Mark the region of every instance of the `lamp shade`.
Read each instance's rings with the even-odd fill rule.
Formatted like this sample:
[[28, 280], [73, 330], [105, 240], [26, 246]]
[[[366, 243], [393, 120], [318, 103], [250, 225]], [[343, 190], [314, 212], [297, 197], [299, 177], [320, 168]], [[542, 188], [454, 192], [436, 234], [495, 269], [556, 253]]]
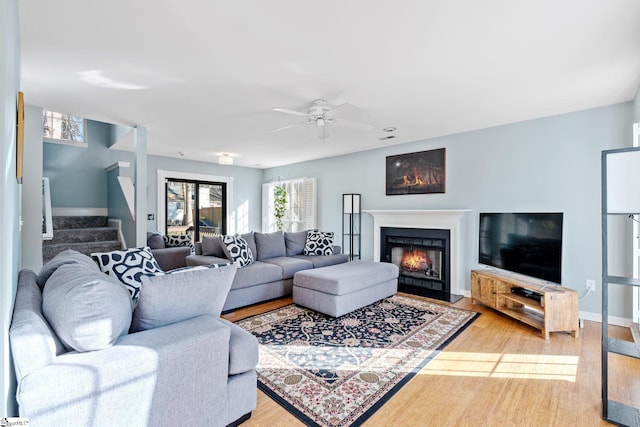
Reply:
[[640, 151], [632, 150], [626, 150], [608, 154], [606, 159], [607, 177], [606, 175], [607, 191], [607, 210], [609, 213], [632, 214], [640, 213]]
[[361, 194], [343, 194], [343, 213], [349, 214], [356, 213], [361, 213], [361, 202], [360, 204]]

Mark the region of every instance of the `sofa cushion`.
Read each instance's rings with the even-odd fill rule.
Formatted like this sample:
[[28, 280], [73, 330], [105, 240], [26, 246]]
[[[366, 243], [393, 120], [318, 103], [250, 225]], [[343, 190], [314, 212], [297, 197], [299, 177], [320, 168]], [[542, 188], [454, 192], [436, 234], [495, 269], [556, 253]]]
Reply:
[[215, 317], [219, 317], [234, 278], [237, 267], [235, 264], [225, 263], [183, 268], [160, 274], [143, 276], [139, 302], [134, 311], [131, 329], [134, 332], [151, 329], [185, 320], [202, 315], [209, 315]]
[[257, 232], [254, 235], [257, 251], [256, 260], [262, 260], [278, 257], [282, 257], [286, 256], [286, 249], [284, 236], [284, 232], [280, 231], [266, 234]]
[[274, 257], [263, 261], [266, 263], [277, 265], [281, 267], [283, 272], [283, 279], [291, 279], [297, 271], [314, 268], [313, 263], [308, 260], [291, 257]]
[[201, 255], [209, 256], [213, 256], [222, 258], [226, 257], [223, 247], [222, 241], [220, 236], [205, 236], [202, 238], [201, 245], [202, 251]]
[[105, 273], [116, 278], [125, 285], [130, 292], [132, 301], [137, 304], [141, 283], [141, 277], [146, 274], [154, 274], [162, 271], [148, 246], [143, 248], [133, 248], [121, 251], [115, 251], [103, 253], [97, 253], [91, 254], [97, 259], [101, 270]]
[[255, 259], [254, 255], [255, 251], [252, 251], [245, 239], [240, 236], [226, 235], [222, 237], [222, 241], [226, 257], [235, 263], [237, 263], [239, 267], [244, 267], [253, 263]]
[[45, 317], [66, 349], [82, 352], [103, 349], [112, 345], [121, 335], [126, 334], [131, 324], [132, 306], [130, 296], [123, 284], [113, 277], [104, 274], [99, 271], [87, 269], [84, 265], [69, 264], [59, 267], [51, 276], [44, 287], [42, 310]]
[[305, 255], [333, 255], [333, 242], [334, 232], [321, 232], [312, 230], [308, 232], [303, 253]]
[[165, 246], [168, 247], [189, 247], [192, 253], [195, 253], [195, 248], [191, 236], [186, 234], [180, 235], [174, 235], [164, 236]]
[[147, 232], [147, 246], [151, 249], [161, 249], [165, 248], [165, 240], [163, 235], [158, 232]]
[[286, 257], [287, 256], [299, 255], [303, 253], [304, 248], [306, 241], [308, 231], [304, 231], [296, 232], [285, 232]]
[[68, 249], [61, 252], [43, 266], [36, 279], [38, 285], [42, 288], [51, 275], [61, 266], [67, 264], [77, 264], [82, 265], [89, 269], [99, 271], [98, 264], [88, 256], [74, 250]]
[[318, 268], [348, 262], [349, 258], [347, 254], [336, 254], [332, 255], [323, 255], [317, 256], [309, 255], [311, 256], [299, 255], [293, 257], [293, 258], [300, 259], [308, 261], [312, 263], [314, 268]]
[[281, 280], [283, 279], [283, 271], [281, 267], [261, 261], [255, 261], [254, 263], [248, 266], [238, 269], [232, 285], [232, 290], [254, 286]]

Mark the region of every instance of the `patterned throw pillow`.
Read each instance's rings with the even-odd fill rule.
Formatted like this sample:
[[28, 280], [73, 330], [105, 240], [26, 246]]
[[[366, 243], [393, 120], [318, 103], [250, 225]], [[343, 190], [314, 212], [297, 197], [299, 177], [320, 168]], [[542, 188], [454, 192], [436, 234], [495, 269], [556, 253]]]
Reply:
[[214, 264], [202, 265], [182, 267], [177, 268], [167, 271], [159, 273], [154, 274], [154, 276], [181, 273], [185, 272], [203, 270], [220, 268], [232, 265], [232, 263], [216, 263]]
[[305, 255], [333, 255], [333, 242], [334, 232], [327, 232], [313, 231], [313, 230], [308, 232], [303, 253]]
[[131, 294], [132, 301], [137, 305], [141, 284], [141, 276], [149, 274], [154, 274], [163, 271], [158, 264], [148, 246], [143, 248], [133, 248], [121, 251], [115, 251], [104, 253], [94, 253], [91, 255], [97, 259], [101, 271], [115, 277], [126, 286]]
[[195, 248], [191, 236], [187, 235], [172, 235], [168, 236], [164, 236], [165, 246], [168, 247], [190, 247], [192, 253], [195, 253]]
[[239, 236], [234, 236], [226, 235], [222, 237], [223, 248], [225, 252], [225, 255], [240, 267], [243, 267], [252, 264], [254, 261], [254, 256], [246, 240]]

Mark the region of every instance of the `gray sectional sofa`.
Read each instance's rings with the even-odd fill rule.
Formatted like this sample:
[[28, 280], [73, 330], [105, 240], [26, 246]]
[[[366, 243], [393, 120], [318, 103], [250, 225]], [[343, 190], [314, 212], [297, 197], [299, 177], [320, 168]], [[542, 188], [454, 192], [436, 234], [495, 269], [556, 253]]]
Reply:
[[232, 264], [144, 276], [138, 304], [133, 312], [131, 294], [118, 279], [103, 273], [92, 259], [75, 251], [65, 251], [46, 264], [38, 275], [31, 270], [22, 270], [19, 275], [17, 293], [9, 336], [18, 386], [16, 395], [20, 417], [28, 417], [30, 426], [220, 426], [233, 425], [247, 418], [256, 406], [257, 388], [255, 367], [258, 361], [258, 346], [255, 337], [237, 326], [218, 317], [237, 268]]
[[[251, 264], [238, 269], [225, 303], [223, 309], [225, 311], [292, 294], [293, 278], [295, 273], [299, 271], [328, 266], [348, 262], [348, 255], [342, 254], [340, 246], [334, 245], [332, 255], [303, 255], [308, 231], [294, 232], [281, 232], [265, 233], [253, 232], [240, 235], [247, 242], [255, 260]], [[186, 261], [189, 266], [214, 264], [224, 262], [230, 262], [231, 258], [225, 249], [220, 237], [204, 237], [201, 242], [197, 242], [194, 255], [187, 256]]]

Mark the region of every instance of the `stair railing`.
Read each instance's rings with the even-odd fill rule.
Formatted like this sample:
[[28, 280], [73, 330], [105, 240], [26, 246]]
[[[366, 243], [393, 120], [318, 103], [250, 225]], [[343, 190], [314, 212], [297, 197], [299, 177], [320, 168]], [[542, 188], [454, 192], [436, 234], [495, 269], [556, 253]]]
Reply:
[[42, 238], [44, 240], [53, 240], [53, 235], [52, 213], [49, 180], [47, 177], [43, 177], [42, 181]]

